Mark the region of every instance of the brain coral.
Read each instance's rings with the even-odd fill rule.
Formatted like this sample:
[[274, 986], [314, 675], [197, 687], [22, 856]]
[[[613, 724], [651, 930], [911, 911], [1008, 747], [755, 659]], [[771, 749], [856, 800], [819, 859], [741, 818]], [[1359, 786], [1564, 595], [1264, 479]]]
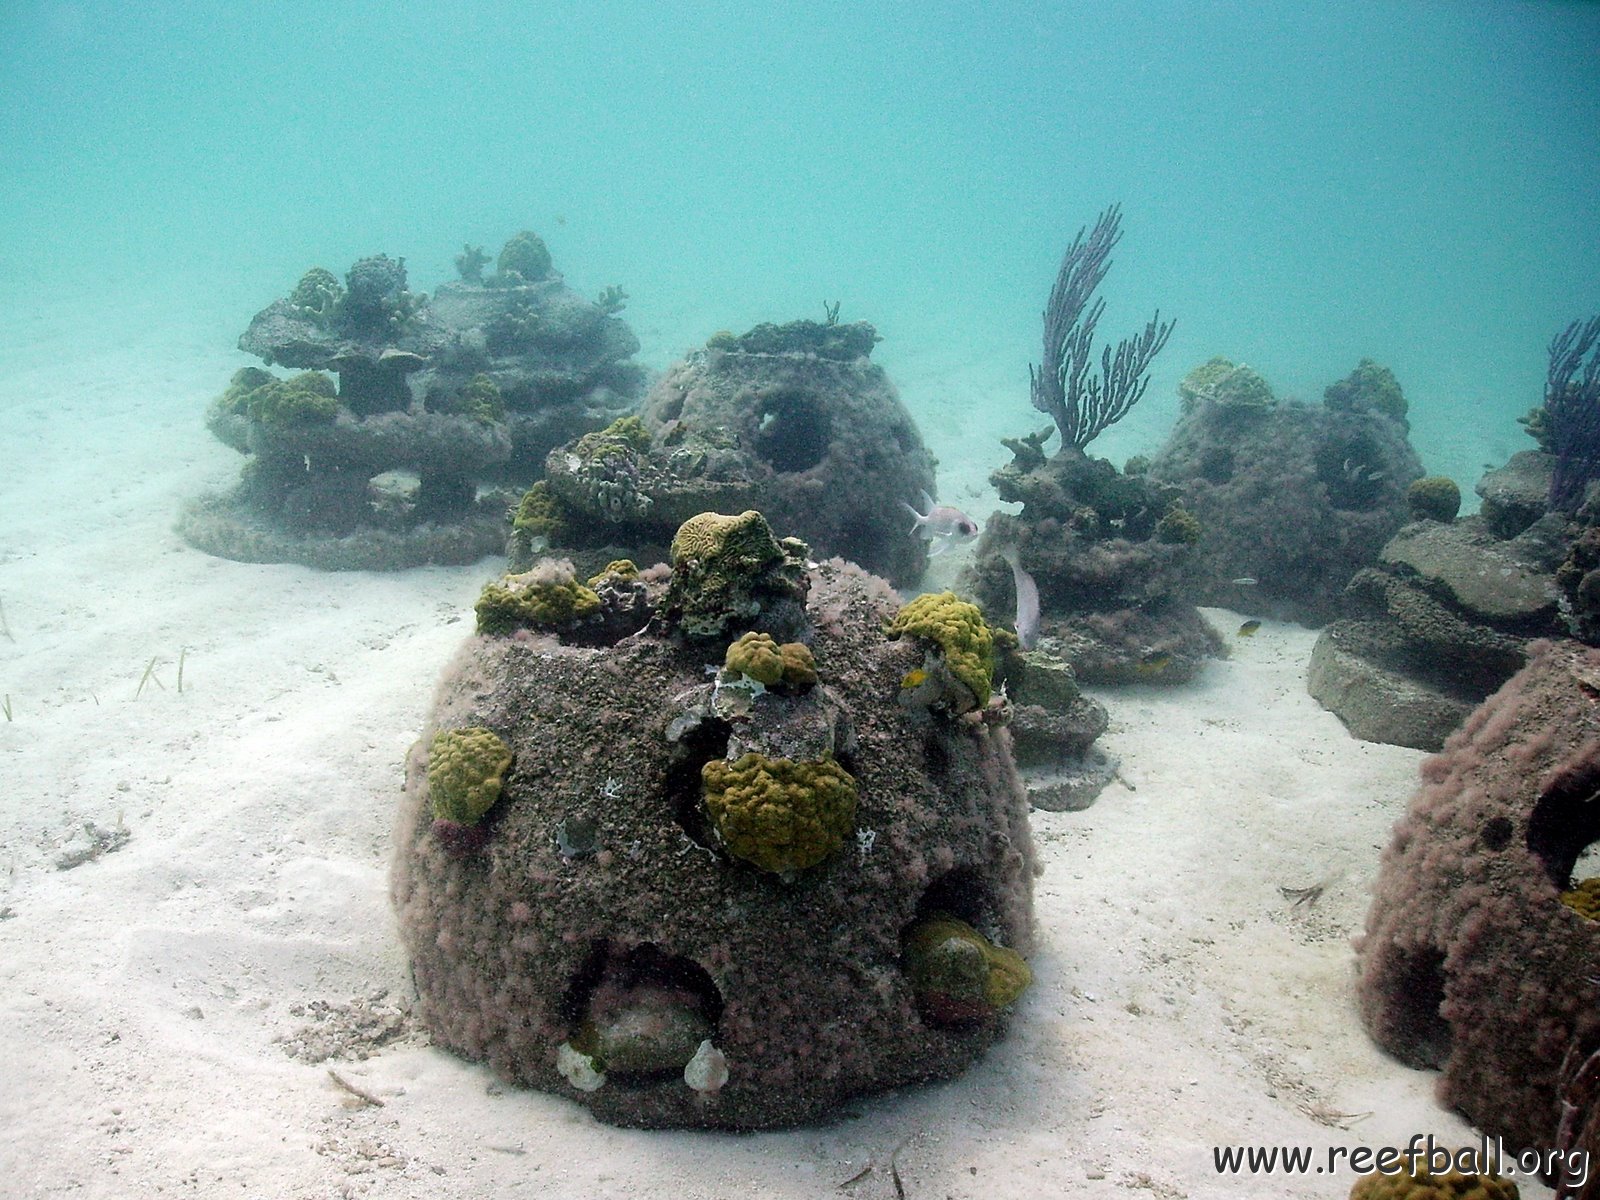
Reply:
[[664, 605], [664, 618], [685, 637], [706, 640], [722, 637], [731, 628], [763, 626], [769, 631], [790, 629], [803, 621], [798, 606], [806, 594], [805, 561], [808, 547], [791, 537], [779, 541], [761, 513], [749, 509], [737, 515], [701, 513], [684, 522], [671, 542], [672, 578]]
[[1426, 476], [1412, 482], [1407, 489], [1405, 498], [1412, 518], [1433, 520], [1447, 523], [1453, 521], [1459, 512], [1461, 503], [1460, 488], [1451, 478], [1442, 476]]
[[515, 235], [506, 242], [497, 259], [497, 282], [509, 286], [540, 281], [549, 276], [553, 267], [552, 257], [543, 239], [534, 232], [524, 230]]
[[1364, 357], [1348, 377], [1325, 388], [1324, 401], [1328, 408], [1380, 413], [1398, 422], [1402, 427], [1406, 427], [1407, 404], [1401, 387], [1392, 370]]

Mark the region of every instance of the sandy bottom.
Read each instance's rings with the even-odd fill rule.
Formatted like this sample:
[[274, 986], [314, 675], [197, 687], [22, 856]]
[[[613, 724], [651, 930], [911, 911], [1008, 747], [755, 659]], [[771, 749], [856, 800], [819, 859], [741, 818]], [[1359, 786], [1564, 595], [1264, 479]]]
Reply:
[[[1432, 1077], [1401, 1068], [1371, 1047], [1354, 1013], [1350, 937], [1361, 925], [1378, 854], [1415, 783], [1420, 754], [1355, 742], [1303, 692], [1312, 632], [1269, 623], [1183, 690], [1126, 689], [1105, 694], [1123, 775], [1088, 812], [1033, 816], [1044, 872], [1036, 886], [1041, 945], [1010, 1035], [961, 1080], [854, 1102], [829, 1126], [762, 1135], [645, 1133], [605, 1128], [564, 1098], [516, 1090], [427, 1044], [408, 1019], [408, 980], [385, 897], [389, 834], [405, 753], [421, 724], [437, 673], [470, 628], [470, 604], [497, 564], [372, 576], [220, 562], [187, 549], [169, 530], [181, 498], [234, 479], [240, 459], [204, 433], [202, 407], [242, 362], [216, 329], [172, 329], [147, 314], [126, 314], [129, 329], [95, 327], [102, 353], [81, 354], [70, 313], [34, 313], [0, 347], [11, 366], [0, 386], [0, 687], [11, 714], [0, 727], [0, 1194], [9, 1196], [190, 1197], [882, 1197], [939, 1198], [1083, 1196], [1345, 1196], [1351, 1173], [1218, 1175], [1213, 1145], [1329, 1148], [1399, 1144], [1422, 1132], [1458, 1146], [1475, 1138], [1431, 1100]], [[1002, 455], [961, 391], [980, 386], [953, 367], [911, 365], [900, 382], [941, 459], [944, 497], [986, 514], [984, 475]], [[1284, 890], [1311, 887], [1320, 897], [1297, 904]], [[939, 378], [939, 398], [906, 383]], [[1230, 632], [1238, 614], [1208, 614]]]

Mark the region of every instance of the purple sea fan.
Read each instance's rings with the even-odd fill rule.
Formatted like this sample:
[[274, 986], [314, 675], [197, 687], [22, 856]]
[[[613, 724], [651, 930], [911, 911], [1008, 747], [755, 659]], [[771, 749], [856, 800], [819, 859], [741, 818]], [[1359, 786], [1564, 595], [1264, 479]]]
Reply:
[[1044, 315], [1044, 362], [1036, 369], [1030, 364], [1032, 407], [1051, 416], [1060, 433], [1063, 451], [1081, 453], [1094, 438], [1128, 413], [1143, 395], [1148, 383], [1148, 366], [1169, 338], [1174, 323], [1161, 323], [1158, 310], [1139, 336], [1102, 348], [1100, 373], [1092, 374], [1092, 342], [1105, 302], [1092, 296], [1110, 267], [1109, 255], [1121, 237], [1119, 204], [1102, 211], [1092, 231], [1082, 228], [1064, 255]]
[[1600, 477], [1600, 315], [1583, 322], [1573, 321], [1549, 346], [1550, 363], [1545, 392], [1544, 411], [1550, 449], [1556, 458], [1548, 499], [1550, 508], [1573, 513], [1582, 502], [1588, 483]]

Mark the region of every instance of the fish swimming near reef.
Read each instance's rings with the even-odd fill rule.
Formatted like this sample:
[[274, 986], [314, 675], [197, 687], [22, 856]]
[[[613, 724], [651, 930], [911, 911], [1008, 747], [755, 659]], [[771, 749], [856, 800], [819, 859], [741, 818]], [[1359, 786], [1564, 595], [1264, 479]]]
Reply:
[[927, 512], [920, 511], [908, 503], [902, 502], [904, 508], [916, 519], [910, 531], [913, 536], [919, 536], [931, 543], [928, 552], [930, 557], [941, 555], [952, 546], [970, 541], [978, 535], [979, 527], [976, 521], [954, 507], [937, 504], [924, 490], [920, 495]]
[[1032, 649], [1037, 643], [1040, 620], [1040, 600], [1036, 583], [1030, 574], [1021, 567], [1018, 547], [1012, 543], [1001, 547], [998, 552], [1011, 568], [1016, 595], [1017, 610], [1015, 628], [1020, 646], [1025, 650]]
[[1248, 620], [1241, 624], [1237, 631], [1237, 636], [1242, 637], [1252, 637], [1260, 629], [1262, 622], [1259, 620]]
[[1164, 675], [1171, 666], [1174, 658], [1171, 652], [1151, 650], [1144, 654], [1134, 668], [1135, 675], [1140, 678], [1152, 678]]

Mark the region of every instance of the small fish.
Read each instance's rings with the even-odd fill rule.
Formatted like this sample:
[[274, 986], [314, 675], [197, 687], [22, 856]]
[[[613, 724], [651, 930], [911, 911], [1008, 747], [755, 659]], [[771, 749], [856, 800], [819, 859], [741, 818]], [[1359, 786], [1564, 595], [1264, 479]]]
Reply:
[[1237, 631], [1237, 636], [1242, 637], [1251, 637], [1260, 629], [1262, 622], [1259, 620], [1254, 619], [1243, 622]]
[[1374, 470], [1369, 464], [1361, 463], [1353, 463], [1351, 458], [1345, 458], [1343, 465], [1344, 474], [1352, 482], [1376, 482], [1385, 478], [1386, 472], [1381, 470]]
[[1258, 586], [1258, 580], [1253, 577], [1245, 576], [1230, 580], [1233, 586], [1244, 588]]
[[1138, 676], [1147, 678], [1157, 676], [1166, 671], [1173, 661], [1173, 656], [1170, 652], [1160, 651], [1151, 651], [1144, 656], [1135, 668], [1135, 672]]
[[1040, 615], [1040, 599], [1036, 583], [1029, 573], [1021, 567], [1018, 546], [1009, 544], [999, 550], [1000, 555], [1012, 569], [1016, 598], [1017, 610], [1015, 627], [1020, 647], [1025, 650], [1031, 649], [1036, 645], [1039, 633]]
[[930, 542], [929, 557], [943, 554], [951, 545], [962, 544], [975, 538], [979, 531], [978, 523], [957, 508], [938, 504], [923, 490], [921, 496], [926, 512], [921, 511], [902, 501], [904, 507], [916, 520], [910, 531], [913, 536], [919, 536]]

